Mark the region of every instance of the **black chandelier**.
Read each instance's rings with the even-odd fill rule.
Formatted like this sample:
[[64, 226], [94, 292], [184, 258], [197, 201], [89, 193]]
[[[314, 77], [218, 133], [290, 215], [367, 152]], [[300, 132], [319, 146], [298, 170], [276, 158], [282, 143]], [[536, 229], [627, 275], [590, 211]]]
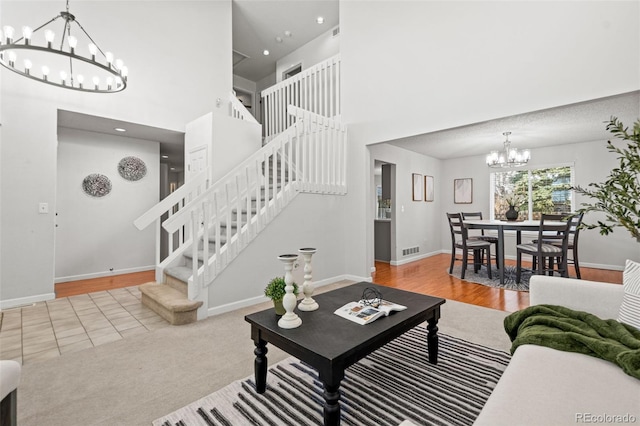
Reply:
[[[95, 93], [113, 93], [125, 90], [127, 83], [128, 70], [120, 59], [115, 59], [111, 52], [104, 52], [95, 42], [69, 10], [69, 1], [67, 0], [66, 9], [44, 24], [33, 30], [29, 27], [22, 27], [22, 37], [14, 39], [15, 29], [5, 25], [0, 33], [0, 65], [20, 75], [37, 81], [67, 89]], [[57, 21], [64, 22], [60, 38], [59, 48], [54, 47], [56, 33], [50, 28], [44, 28]], [[73, 23], [81, 30], [72, 33]], [[36, 33], [43, 35], [42, 39], [36, 40]], [[87, 42], [81, 44], [77, 36]], [[38, 46], [37, 41], [43, 44]]]

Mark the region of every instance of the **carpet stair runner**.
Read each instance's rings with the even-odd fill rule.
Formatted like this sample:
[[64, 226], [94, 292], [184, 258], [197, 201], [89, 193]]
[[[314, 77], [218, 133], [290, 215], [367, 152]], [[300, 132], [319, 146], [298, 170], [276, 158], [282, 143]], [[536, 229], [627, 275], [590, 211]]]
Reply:
[[[368, 426], [397, 425], [406, 420], [418, 425], [472, 425], [510, 360], [510, 354], [443, 334], [439, 336], [439, 360], [437, 365], [429, 364], [426, 346], [426, 327], [420, 326], [411, 330], [347, 369], [341, 385], [341, 424], [346, 425], [363, 425]], [[153, 426], [196, 425], [322, 425], [323, 388], [314, 369], [291, 356], [270, 368], [267, 377], [267, 391], [261, 395], [256, 393], [253, 376], [235, 382], [195, 402], [153, 422]]]
[[[193, 254], [191, 250], [186, 250], [183, 254], [182, 264], [164, 269], [165, 283], [161, 284], [154, 282], [139, 286], [142, 294], [141, 302], [173, 325], [183, 325], [197, 321], [197, 310], [203, 303], [188, 300], [188, 281], [193, 272]], [[234, 208], [231, 212], [232, 221], [229, 225], [224, 219], [221, 224], [220, 241], [220, 246], [227, 244], [228, 234], [234, 235], [238, 229], [247, 224], [247, 209], [240, 211], [240, 223], [237, 222], [238, 210]], [[275, 185], [271, 180], [268, 185], [269, 194], [272, 198], [275, 191], [281, 188], [280, 180], [282, 176], [278, 175]], [[204, 265], [205, 257], [203, 247], [204, 243], [202, 239], [199, 243], [200, 248], [197, 253], [198, 266]], [[216, 236], [209, 236], [207, 243], [209, 247], [209, 253], [215, 253]], [[261, 189], [261, 206], [265, 206], [266, 198], [266, 188]], [[257, 203], [255, 196], [251, 204], [252, 215], [256, 213]], [[269, 161], [270, 168], [274, 167], [273, 162]], [[279, 168], [281, 162], [277, 161]], [[286, 178], [289, 173], [284, 173]]]

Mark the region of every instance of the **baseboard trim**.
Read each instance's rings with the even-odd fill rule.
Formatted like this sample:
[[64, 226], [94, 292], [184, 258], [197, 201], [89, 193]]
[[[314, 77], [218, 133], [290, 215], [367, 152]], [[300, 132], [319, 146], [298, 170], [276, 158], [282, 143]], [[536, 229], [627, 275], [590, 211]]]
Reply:
[[413, 262], [440, 254], [443, 252], [439, 250], [432, 252], [423, 254], [415, 256], [408, 257], [404, 259], [400, 260], [392, 261], [391, 260], [390, 265], [394, 266], [398, 266]]
[[[207, 316], [209, 317], [218, 315], [235, 310], [253, 305], [271, 300], [264, 296], [257, 296], [209, 308], [207, 311]], [[313, 283], [316, 288], [324, 286], [338, 282], [347, 280], [357, 282], [365, 281], [372, 282], [372, 277], [360, 277], [358, 276], [345, 274], [318, 281], [314, 281]]]
[[64, 282], [78, 281], [81, 280], [106, 277], [124, 274], [154, 270], [157, 268], [153, 265], [145, 266], [139, 267], [122, 269], [111, 271], [106, 271], [88, 274], [77, 275], [64, 277], [57, 277], [54, 281], [56, 284]]
[[38, 295], [20, 298], [4, 300], [0, 301], [0, 310], [19, 307], [25, 306], [29, 306], [35, 303], [55, 299], [55, 293], [47, 293]]

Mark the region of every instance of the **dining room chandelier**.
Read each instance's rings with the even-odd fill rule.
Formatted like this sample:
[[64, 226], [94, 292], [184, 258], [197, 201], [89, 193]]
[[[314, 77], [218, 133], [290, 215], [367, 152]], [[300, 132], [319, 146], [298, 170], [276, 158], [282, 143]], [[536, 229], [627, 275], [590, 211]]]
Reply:
[[[115, 93], [124, 90], [127, 85], [128, 69], [121, 59], [114, 59], [113, 53], [103, 51], [85, 30], [75, 16], [69, 12], [69, 0], [66, 0], [66, 9], [47, 22], [34, 29], [27, 26], [22, 26], [22, 37], [16, 39], [15, 29], [7, 24], [0, 30], [0, 65], [22, 76], [44, 83], [72, 90], [95, 93]], [[57, 23], [64, 23], [58, 34], [53, 30]], [[59, 33], [59, 43], [56, 43], [56, 37]]]
[[509, 140], [509, 136], [512, 132], [504, 132], [503, 135], [505, 136], [504, 147], [504, 151], [491, 151], [491, 153], [487, 155], [486, 162], [489, 167], [496, 168], [503, 168], [518, 167], [526, 165], [530, 158], [530, 152], [528, 149], [520, 150], [511, 147], [511, 143]]

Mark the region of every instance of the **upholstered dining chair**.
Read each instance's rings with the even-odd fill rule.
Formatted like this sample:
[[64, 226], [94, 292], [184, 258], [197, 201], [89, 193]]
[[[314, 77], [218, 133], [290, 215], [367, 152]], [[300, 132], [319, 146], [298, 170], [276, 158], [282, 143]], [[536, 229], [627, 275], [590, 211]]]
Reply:
[[[542, 275], [546, 273], [552, 275], [557, 272], [564, 277], [568, 277], [567, 259], [569, 235], [569, 230], [578, 223], [578, 216], [574, 215], [567, 217], [561, 214], [542, 214], [538, 231], [538, 238], [530, 243], [517, 245], [516, 274], [516, 283], [520, 283], [522, 270], [529, 270], [534, 274]], [[522, 267], [522, 255], [528, 255], [532, 256], [532, 269], [526, 269]], [[562, 221], [567, 219], [562, 229], [558, 229], [556, 225], [550, 225], [549, 222], [554, 221]], [[560, 239], [554, 239], [554, 234], [562, 238]], [[551, 245], [549, 237], [553, 238], [554, 241]], [[553, 265], [557, 265], [557, 269]]]
[[[473, 238], [482, 240], [490, 242], [495, 245], [495, 259], [497, 268], [500, 269], [500, 260], [497, 255], [498, 251], [497, 247], [499, 241], [497, 236], [489, 235], [485, 235], [484, 229], [479, 230], [479, 232], [469, 233], [469, 238]], [[483, 216], [482, 212], [461, 212], [463, 220], [483, 220]], [[477, 230], [471, 230], [472, 232]]]
[[[484, 253], [486, 250], [486, 265], [488, 276], [491, 280], [492, 276], [491, 269], [491, 247], [492, 243], [477, 239], [468, 238], [468, 230], [464, 225], [461, 213], [446, 213], [450, 228], [452, 243], [450, 268], [449, 272], [451, 275], [456, 260], [462, 260], [461, 279], [464, 279], [468, 263], [469, 257], [472, 251], [473, 256], [474, 272], [478, 272], [483, 263]], [[457, 259], [456, 255], [457, 248], [462, 250], [462, 257]]]

